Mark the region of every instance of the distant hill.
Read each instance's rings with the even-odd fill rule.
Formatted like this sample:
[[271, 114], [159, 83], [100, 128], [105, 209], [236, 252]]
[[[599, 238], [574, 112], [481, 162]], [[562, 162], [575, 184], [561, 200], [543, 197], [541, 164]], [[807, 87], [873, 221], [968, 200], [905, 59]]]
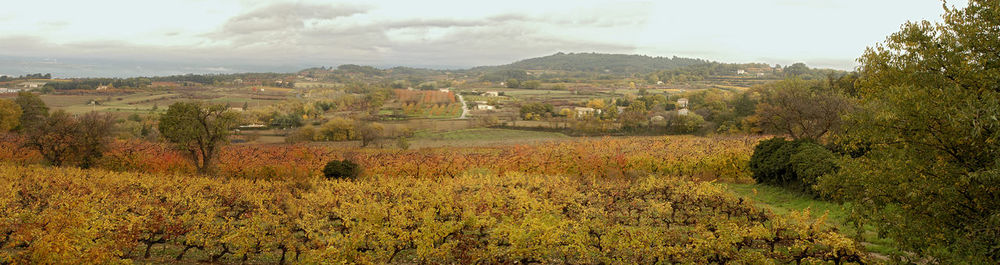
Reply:
[[610, 73], [616, 74], [637, 73], [647, 73], [687, 66], [710, 63], [707, 60], [675, 57], [654, 57], [642, 55], [587, 53], [564, 53], [560, 52], [552, 55], [522, 60], [510, 64], [497, 66], [483, 66], [469, 69], [473, 71], [485, 72], [505, 70], [553, 70]]

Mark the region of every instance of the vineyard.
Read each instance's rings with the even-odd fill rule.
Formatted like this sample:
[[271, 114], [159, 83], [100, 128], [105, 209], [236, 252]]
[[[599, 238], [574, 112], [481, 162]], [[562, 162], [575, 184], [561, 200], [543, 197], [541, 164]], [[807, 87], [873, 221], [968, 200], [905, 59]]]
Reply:
[[[395, 176], [407, 176], [425, 178], [454, 177], [471, 170], [480, 170], [498, 174], [517, 172], [550, 175], [565, 175], [587, 177], [633, 177], [651, 174], [656, 175], [684, 176], [700, 180], [724, 180], [729, 182], [746, 183], [752, 182], [747, 165], [753, 146], [761, 139], [757, 137], [716, 137], [670, 136], [666, 137], [637, 137], [560, 141], [528, 145], [485, 147], [463, 147], [429, 148], [415, 150], [383, 149], [336, 149], [318, 145], [247, 145], [227, 146], [222, 151], [217, 175], [225, 177], [276, 180], [308, 179], [317, 175], [324, 164], [330, 160], [349, 159], [362, 165], [368, 177]], [[190, 174], [196, 171], [182, 155], [163, 144], [140, 141], [120, 141], [105, 155], [100, 164], [103, 168], [118, 171], [128, 171]], [[26, 159], [29, 163], [38, 160], [26, 150], [7, 152], [22, 154], [6, 156]]]
[[115, 263], [138, 259], [156, 262], [205, 260], [215, 262], [284, 264], [294, 262], [310, 264], [337, 262], [360, 263], [558, 263], [581, 264], [612, 263], [738, 263], [839, 262], [860, 261], [861, 255], [853, 241], [804, 216], [778, 217], [754, 207], [751, 202], [731, 196], [710, 183], [689, 181], [674, 177], [643, 177], [632, 180], [547, 176], [520, 173], [496, 174], [467, 174], [444, 178], [393, 177], [355, 181], [315, 181], [303, 186], [293, 182], [124, 173], [100, 170], [54, 169], [32, 166], [0, 166], [2, 181], [0, 187], [2, 262], [27, 263]]
[[[193, 167], [177, 152], [159, 143], [119, 140], [94, 169], [52, 168], [35, 165], [37, 154], [17, 148], [15, 137], [1, 145], [0, 191], [0, 263], [190, 263], [199, 262], [269, 264], [360, 263], [364, 264], [523, 263], [603, 264], [704, 263], [864, 263], [859, 245], [805, 212], [780, 217], [754, 206], [754, 202], [731, 195], [709, 180], [749, 182], [746, 161], [759, 138], [674, 136], [614, 138], [550, 142], [536, 145], [465, 148], [437, 148], [413, 150], [371, 149], [336, 150], [313, 145], [240, 145], [224, 148], [216, 177], [195, 176]], [[357, 181], [325, 180], [318, 176], [324, 162], [344, 157], [358, 162], [366, 170]]]

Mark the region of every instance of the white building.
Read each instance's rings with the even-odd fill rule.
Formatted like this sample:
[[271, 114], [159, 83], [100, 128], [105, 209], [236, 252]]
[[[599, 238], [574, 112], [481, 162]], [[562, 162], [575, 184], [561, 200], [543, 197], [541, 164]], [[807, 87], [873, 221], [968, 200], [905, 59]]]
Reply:
[[39, 88], [43, 87], [46, 83], [47, 82], [38, 82], [31, 81], [27, 82], [23, 82], [18, 84], [19, 87], [27, 89]]
[[677, 100], [677, 107], [680, 108], [687, 108], [688, 106], [688, 99], [686, 98], [681, 98]]
[[689, 114], [689, 110], [687, 108], [683, 108], [678, 110], [678, 115], [685, 116]]
[[574, 110], [576, 113], [578, 117], [582, 116], [599, 114], [603, 113], [601, 109], [596, 109], [588, 107], [575, 107]]
[[494, 106], [485, 104], [479, 104], [481, 105], [476, 105], [476, 109], [479, 110], [494, 110], [495, 108]]
[[0, 88], [0, 94], [7, 93], [18, 93], [18, 92], [22, 91], [22, 89], [16, 88]]
[[242, 125], [238, 127], [241, 129], [265, 129], [267, 126], [263, 124], [250, 124], [248, 125]]
[[499, 92], [495, 91], [488, 91], [483, 94], [483, 95], [489, 97], [497, 97], [499, 96]]

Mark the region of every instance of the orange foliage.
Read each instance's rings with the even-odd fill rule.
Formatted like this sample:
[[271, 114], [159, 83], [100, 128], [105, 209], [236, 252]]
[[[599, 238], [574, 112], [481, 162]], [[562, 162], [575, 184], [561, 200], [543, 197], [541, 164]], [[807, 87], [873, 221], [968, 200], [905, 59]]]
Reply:
[[[752, 182], [747, 165], [753, 147], [761, 138], [753, 137], [724, 137], [660, 136], [593, 139], [510, 146], [429, 148], [405, 151], [394, 149], [336, 149], [323, 146], [299, 144], [289, 145], [234, 145], [224, 147], [220, 153], [217, 175], [224, 177], [259, 179], [306, 179], [312, 176], [318, 176], [325, 163], [332, 160], [350, 159], [361, 165], [366, 176], [453, 177], [472, 170], [483, 170], [501, 174], [513, 172], [594, 177], [630, 177], [648, 174], [679, 176], [702, 180], [722, 179], [732, 182]], [[166, 144], [131, 140], [117, 141], [101, 161], [99, 167], [115, 171], [159, 172], [164, 173], [194, 173], [193, 166], [181, 152], [169, 148]], [[5, 141], [0, 147], [0, 161], [13, 161], [19, 163], [36, 163], [39, 159], [37, 154], [17, 148], [13, 141]]]
[[25, 164], [32, 164], [39, 163], [43, 161], [41, 154], [36, 151], [29, 148], [25, 148], [24, 145], [25, 138], [21, 135], [10, 133], [0, 133], [0, 161], [4, 161], [9, 162]]

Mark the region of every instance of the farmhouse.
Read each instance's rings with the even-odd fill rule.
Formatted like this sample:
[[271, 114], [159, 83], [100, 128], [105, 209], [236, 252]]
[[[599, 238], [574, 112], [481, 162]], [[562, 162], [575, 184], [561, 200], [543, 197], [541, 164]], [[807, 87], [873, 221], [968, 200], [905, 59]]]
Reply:
[[580, 116], [600, 114], [602, 113], [602, 110], [588, 107], [575, 107], [574, 110], [579, 118], [579, 116]]
[[495, 91], [488, 91], [483, 94], [483, 95], [489, 97], [497, 97], [499, 96], [499, 92]]
[[23, 82], [18, 84], [17, 86], [18, 86], [25, 89], [31, 89], [43, 87], [46, 83], [47, 82], [39, 82], [33, 81], [29, 81], [27, 82]]
[[22, 91], [22, 89], [16, 88], [0, 88], [0, 94], [5, 93], [17, 93], [21, 91]]
[[479, 104], [481, 105], [476, 105], [476, 109], [479, 110], [494, 110], [495, 108], [494, 106], [485, 104]]
[[677, 111], [678, 115], [685, 116], [689, 114], [689, 110], [686, 108], [682, 108]]
[[262, 124], [251, 124], [247, 125], [243, 125], [239, 126], [239, 129], [245, 130], [252, 129], [263, 129], [267, 128], [267, 126]]
[[687, 108], [688, 106], [688, 99], [686, 98], [681, 98], [677, 100], [677, 107], [680, 108]]

